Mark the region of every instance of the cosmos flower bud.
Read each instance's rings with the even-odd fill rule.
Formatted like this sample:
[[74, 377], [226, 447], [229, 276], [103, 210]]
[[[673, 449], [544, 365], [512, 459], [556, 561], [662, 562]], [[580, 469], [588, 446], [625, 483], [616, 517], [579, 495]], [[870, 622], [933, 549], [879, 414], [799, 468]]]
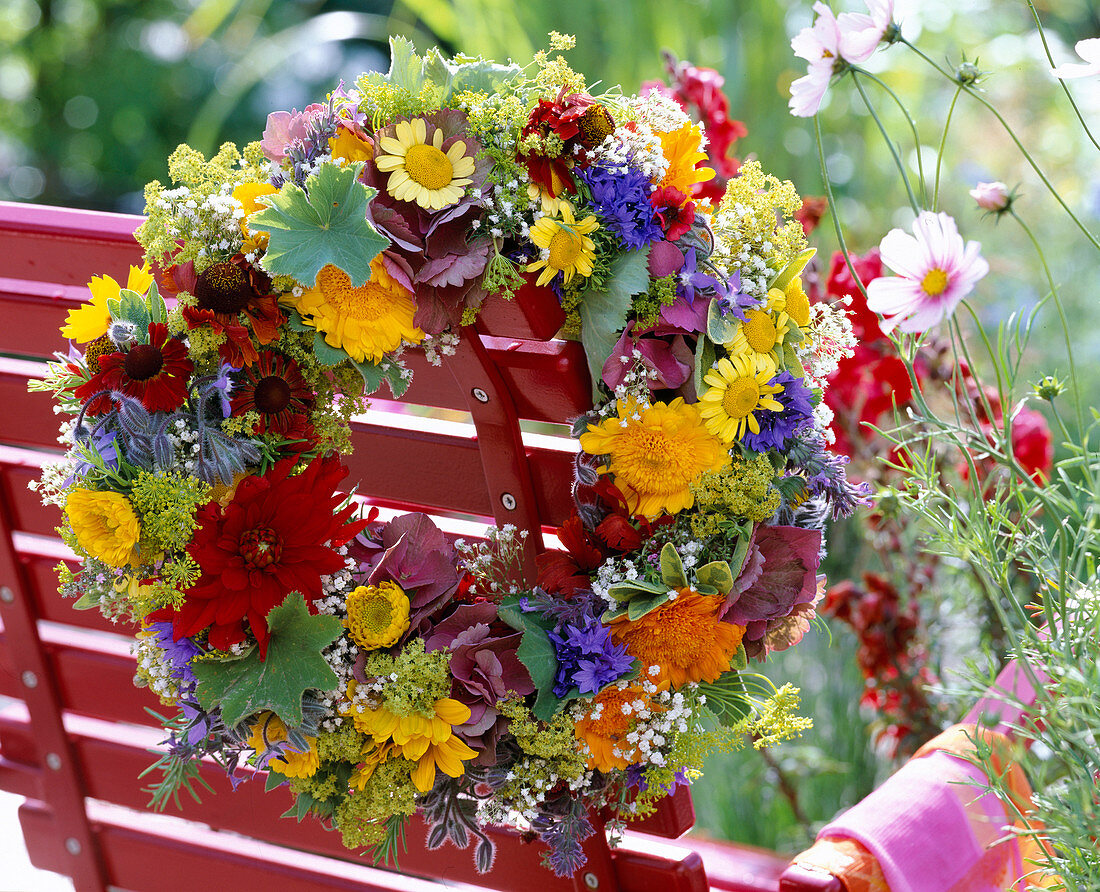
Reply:
[[1012, 198], [1006, 185], [1001, 181], [986, 183], [981, 181], [969, 193], [981, 209], [991, 212], [1001, 212], [1007, 210], [1011, 202]]

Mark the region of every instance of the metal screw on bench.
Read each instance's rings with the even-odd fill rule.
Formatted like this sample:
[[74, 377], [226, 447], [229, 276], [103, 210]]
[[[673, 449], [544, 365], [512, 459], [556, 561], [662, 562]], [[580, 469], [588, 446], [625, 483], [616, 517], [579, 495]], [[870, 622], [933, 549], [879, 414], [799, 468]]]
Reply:
[[504, 493], [501, 497], [501, 502], [505, 509], [509, 510], [513, 510], [517, 507], [517, 502], [514, 496], [510, 493]]
[[584, 875], [583, 880], [586, 886], [590, 889], [596, 889], [599, 885], [599, 879], [593, 872], [586, 872]]
[[80, 842], [75, 837], [70, 837], [65, 840], [65, 849], [73, 856], [79, 855], [82, 849]]
[[486, 391], [481, 388], [475, 387], [472, 391], [472, 395], [480, 402], [485, 403], [489, 403], [489, 397]]
[[56, 771], [61, 769], [62, 761], [59, 755], [52, 752], [46, 754], [45, 760], [47, 765], [50, 769]]
[[36, 674], [29, 670], [22, 672], [21, 679], [24, 685], [28, 688], [36, 688], [38, 681]]
[[0, 589], [0, 601], [8, 603], [13, 603], [15, 598], [13, 590], [7, 586], [2, 586]]

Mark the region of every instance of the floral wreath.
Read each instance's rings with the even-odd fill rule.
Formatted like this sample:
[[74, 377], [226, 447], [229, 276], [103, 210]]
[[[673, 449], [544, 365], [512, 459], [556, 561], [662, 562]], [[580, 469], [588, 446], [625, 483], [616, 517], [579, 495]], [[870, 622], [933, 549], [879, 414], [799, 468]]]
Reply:
[[[152, 801], [160, 807], [198, 777], [199, 759], [211, 755], [235, 778], [247, 765], [296, 797], [291, 815], [314, 815], [342, 832], [345, 844], [392, 858], [406, 820], [418, 811], [432, 827], [429, 845], [474, 840], [479, 870], [493, 863], [485, 824], [519, 825], [547, 843], [547, 865], [563, 876], [581, 867], [592, 807], [626, 821], [695, 776], [710, 751], [784, 739], [808, 727], [792, 684], [776, 687], [747, 666], [800, 641], [816, 612], [824, 519], [850, 513], [863, 492], [845, 480], [844, 459], [830, 452], [824, 381], [854, 344], [843, 310], [808, 300], [799, 275], [810, 259], [794, 189], [728, 153], [743, 127], [729, 119], [717, 74], [672, 61], [673, 85], [593, 95], [562, 57], [541, 52], [527, 68], [417, 52], [397, 37], [388, 74], [369, 73], [302, 111], [271, 113], [262, 140], [240, 151], [228, 143], [210, 160], [182, 145], [168, 161], [176, 188], [146, 187], [148, 218], [136, 234], [160, 277], [133, 267], [124, 287], [106, 275], [91, 279], [92, 301], [71, 312], [62, 332], [73, 344], [41, 384], [73, 418], [62, 427], [71, 449], [39, 484], [44, 500], [64, 508], [63, 536], [83, 562], [76, 572], [61, 566], [61, 592], [115, 620], [135, 621], [139, 681], [174, 709]], [[576, 422], [575, 512], [558, 533], [565, 550], [539, 555], [537, 579], [519, 570], [526, 531], [490, 528], [477, 543], [450, 542], [425, 514], [380, 521], [340, 490], [352, 419], [383, 384], [399, 399], [411, 380], [402, 356], [417, 349], [439, 364], [486, 300], [506, 300], [524, 284], [552, 290], [567, 315], [562, 334], [582, 341], [594, 383], [594, 409]], [[551, 50], [569, 49], [573, 39], [552, 34]]]

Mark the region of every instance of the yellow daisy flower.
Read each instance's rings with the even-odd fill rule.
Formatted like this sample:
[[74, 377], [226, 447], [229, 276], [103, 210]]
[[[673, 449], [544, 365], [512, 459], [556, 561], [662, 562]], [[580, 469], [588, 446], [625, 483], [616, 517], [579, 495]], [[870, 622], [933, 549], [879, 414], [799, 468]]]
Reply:
[[564, 208], [572, 213], [574, 209], [572, 204], [564, 198], [556, 198], [549, 191], [542, 189], [537, 183], [528, 183], [527, 193], [530, 201], [539, 203], [541, 212], [545, 216], [553, 216], [561, 214]]
[[[470, 720], [470, 708], [452, 698], [443, 698], [434, 702], [434, 714], [430, 717], [418, 714], [398, 715], [384, 708], [359, 710], [349, 704], [343, 713], [351, 717], [357, 730], [372, 737], [378, 749], [370, 751], [365, 765], [360, 767], [360, 782], [364, 784], [376, 766], [386, 758], [399, 755], [417, 764], [410, 775], [414, 786], [421, 792], [428, 792], [434, 784], [437, 769], [451, 777], [464, 775], [464, 760], [476, 759], [477, 753], [454, 734], [453, 728]], [[349, 695], [354, 695], [354, 688], [349, 685]]]
[[599, 468], [599, 472], [614, 474], [616, 485], [630, 498], [637, 497], [638, 503], [635, 513], [654, 519], [664, 511], [674, 514], [695, 504], [690, 485], [706, 471], [720, 471], [729, 464], [729, 454], [724, 445], [705, 428], [697, 407], [678, 397], [668, 404], [658, 402], [644, 408], [622, 401], [617, 403], [617, 416], [588, 426], [588, 431], [580, 436], [580, 445], [588, 454], [608, 456], [607, 463]]
[[136, 549], [141, 533], [140, 521], [126, 497], [116, 492], [75, 489], [68, 494], [65, 510], [78, 543], [88, 554], [113, 567], [119, 568], [131, 564], [136, 556]]
[[[93, 276], [87, 285], [92, 294], [92, 300], [67, 313], [66, 323], [61, 329], [61, 335], [82, 344], [90, 342], [106, 334], [111, 320], [107, 304], [108, 299], [119, 299], [121, 287], [111, 276]], [[138, 294], [144, 295], [154, 280], [147, 263], [140, 267], [130, 266], [126, 288]]]
[[777, 367], [785, 336], [789, 333], [791, 320], [789, 315], [782, 307], [786, 301], [785, 295], [774, 288], [763, 307], [745, 310], [745, 321], [738, 324], [732, 340], [724, 345], [731, 355], [747, 353], [768, 356]]
[[809, 299], [803, 288], [801, 277], [794, 277], [784, 291], [773, 287], [768, 294], [768, 306], [777, 310], [785, 312], [789, 317], [791, 321], [801, 329], [806, 329], [810, 323], [810, 306]]
[[747, 352], [719, 360], [704, 377], [704, 382], [710, 386], [700, 398], [700, 412], [708, 430], [726, 444], [742, 438], [747, 430], [759, 435], [760, 427], [754, 413], [761, 410], [782, 411], [782, 405], [772, 397], [783, 391], [782, 385], [768, 384], [776, 373], [776, 366], [768, 355]]
[[658, 188], [673, 187], [690, 198], [694, 184], [709, 181], [715, 177], [715, 171], [708, 167], [697, 168], [697, 162], [708, 160], [706, 153], [700, 150], [702, 139], [702, 132], [697, 124], [686, 123], [676, 131], [656, 133], [661, 140], [663, 154], [668, 162], [668, 166], [664, 175], [658, 184]]
[[531, 241], [543, 250], [544, 256], [527, 266], [528, 273], [542, 269], [536, 284], [540, 286], [548, 284], [559, 271], [564, 274], [564, 281], [567, 285], [576, 273], [586, 277], [591, 275], [595, 256], [595, 244], [588, 235], [599, 228], [595, 215], [591, 215], [580, 221], [576, 221], [572, 209], [566, 202], [559, 206], [561, 219], [542, 217], [530, 230]]
[[472, 182], [470, 178], [474, 171], [474, 159], [466, 154], [467, 144], [461, 140], [456, 141], [444, 152], [442, 148], [444, 139], [443, 130], [436, 128], [430, 144], [427, 139], [426, 122], [419, 117], [408, 121], [399, 121], [396, 125], [396, 137], [383, 137], [379, 139], [379, 148], [388, 154], [376, 156], [375, 163], [380, 171], [390, 173], [387, 184], [387, 192], [398, 200], [415, 202], [424, 209], [439, 210], [459, 201], [464, 196], [464, 187]]
[[409, 611], [410, 603], [402, 589], [391, 581], [383, 581], [376, 585], [356, 587], [347, 597], [346, 606], [348, 616], [346, 623], [350, 636], [361, 649], [368, 650], [390, 647], [397, 642], [410, 625]]
[[387, 273], [379, 256], [371, 262], [372, 277], [364, 286], [353, 287], [349, 276], [334, 265], [326, 265], [317, 276], [314, 288], [304, 291], [298, 298], [288, 295], [283, 298], [298, 310], [306, 324], [323, 333], [325, 341], [331, 346], [342, 349], [358, 362], [379, 362], [385, 353], [395, 350], [403, 343], [417, 344], [424, 338], [424, 332], [413, 324], [416, 308], [412, 294]]

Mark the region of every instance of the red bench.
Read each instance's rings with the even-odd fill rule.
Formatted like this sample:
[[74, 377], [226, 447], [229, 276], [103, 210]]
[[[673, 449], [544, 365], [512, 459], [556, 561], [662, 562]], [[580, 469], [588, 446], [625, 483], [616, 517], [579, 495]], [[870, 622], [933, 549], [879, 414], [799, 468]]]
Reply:
[[[153, 694], [134, 688], [128, 629], [112, 626], [95, 611], [76, 611], [57, 595], [53, 566], [72, 557], [53, 532], [60, 516], [26, 486], [60, 453], [49, 395], [27, 392], [27, 380], [42, 374], [44, 360], [64, 345], [57, 331], [68, 309], [87, 299], [86, 283], [94, 273], [122, 279], [141, 253], [131, 236], [139, 217], [0, 203], [0, 465], [0, 695], [12, 699], [0, 702], [0, 788], [27, 797], [19, 816], [33, 864], [73, 876], [77, 889], [192, 890], [212, 881], [220, 888], [298, 890], [428, 890], [439, 880], [465, 888], [682, 892], [778, 890], [787, 861], [773, 852], [682, 838], [695, 819], [690, 796], [683, 790], [610, 851], [599, 833], [588, 846], [588, 866], [573, 879], [558, 879], [538, 865], [539, 849], [508, 830], [497, 831], [497, 867], [485, 877], [475, 874], [470, 853], [449, 846], [429, 853], [421, 827], [413, 826], [399, 873], [375, 868], [315, 822], [279, 819], [289, 799], [248, 782], [232, 793], [223, 772], [211, 765], [205, 776], [218, 795], [205, 794], [201, 806], [183, 796], [180, 811], [160, 816], [147, 811], [139, 777], [162, 733], [145, 709], [161, 709]], [[589, 380], [580, 344], [552, 339], [562, 319], [558, 306], [522, 292], [513, 303], [489, 302], [476, 331], [465, 330], [457, 354], [438, 368], [413, 358], [415, 381], [401, 405], [381, 401], [355, 425], [355, 453], [347, 460], [368, 501], [387, 510], [432, 512], [447, 531], [477, 535], [478, 524], [511, 522], [531, 531], [532, 552], [568, 516], [574, 443], [559, 426], [588, 407]], [[831, 878], [797, 878], [792, 871], [781, 886], [791, 892], [841, 888]], [[450, 422], [408, 412], [409, 405], [463, 412]]]

